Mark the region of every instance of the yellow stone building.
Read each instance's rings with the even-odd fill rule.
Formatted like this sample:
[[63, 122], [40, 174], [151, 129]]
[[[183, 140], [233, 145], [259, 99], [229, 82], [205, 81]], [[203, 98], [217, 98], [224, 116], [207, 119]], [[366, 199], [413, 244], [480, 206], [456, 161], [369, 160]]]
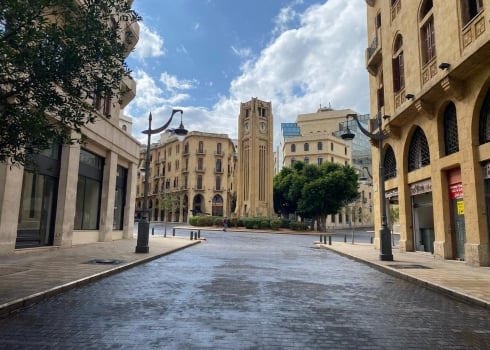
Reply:
[[274, 214], [273, 203], [273, 177], [274, 173], [273, 124], [272, 103], [263, 101], [253, 97], [251, 100], [240, 105], [240, 109], [238, 125], [238, 172], [237, 176], [238, 184], [236, 214], [240, 217], [272, 217]]
[[[344, 208], [340, 213], [327, 217], [326, 226], [334, 228], [345, 228], [354, 226], [373, 226], [373, 220], [372, 183], [368, 177], [371, 172], [371, 158], [370, 145], [365, 136], [359, 132], [352, 142], [345, 141], [339, 136], [345, 127], [345, 115], [356, 113], [349, 109], [336, 110], [329, 107], [322, 107], [313, 113], [299, 114], [294, 123], [281, 123], [282, 137], [281, 143], [282, 149], [282, 166], [289, 167], [296, 161], [301, 161], [308, 164], [320, 165], [324, 162], [330, 162], [353, 165], [357, 170], [361, 179], [359, 185], [360, 199]], [[350, 124], [351, 131], [356, 132], [356, 125]]]
[[[488, 31], [490, 0], [435, 1], [429, 0], [367, 0], [368, 46], [366, 50], [366, 66], [369, 73], [371, 116], [384, 115], [382, 129], [388, 136], [383, 150], [386, 196], [389, 202], [398, 204], [400, 212], [400, 251], [431, 251], [437, 258], [464, 260], [468, 265], [489, 266], [490, 163], [490, 28]], [[374, 180], [378, 179], [379, 152], [373, 148]], [[376, 215], [379, 219], [379, 196], [375, 195]], [[378, 132], [375, 125], [372, 132]]]
[[[97, 121], [82, 128], [86, 139], [83, 145], [60, 145], [54, 144], [52, 148], [44, 151], [35, 159], [35, 167], [13, 167], [5, 163], [0, 163], [0, 255], [11, 254], [18, 249], [50, 246], [63, 247], [95, 242], [101, 242], [133, 237], [134, 207], [135, 200], [137, 167], [139, 158], [139, 143], [130, 135], [131, 123], [129, 119], [123, 116], [123, 109], [135, 96], [136, 82], [128, 75], [121, 83], [121, 90], [128, 91], [118, 101], [115, 97], [95, 95], [88, 103], [93, 103], [100, 113]], [[139, 23], [121, 23], [121, 39], [128, 43], [127, 56], [131, 52], [139, 38]], [[124, 39], [126, 33], [131, 35]]]
[[[150, 150], [150, 167], [148, 204], [150, 221], [187, 222], [190, 215], [230, 216], [236, 190], [236, 168], [237, 158], [235, 144], [226, 134], [220, 134], [191, 131], [181, 143], [176, 136], [172, 136], [167, 132], [162, 134], [160, 142], [153, 145]], [[136, 217], [142, 216], [144, 188], [144, 175], [141, 171], [138, 176], [136, 207]], [[140, 152], [141, 168], [143, 168], [146, 148]], [[164, 204], [170, 198], [174, 199], [168, 204]]]

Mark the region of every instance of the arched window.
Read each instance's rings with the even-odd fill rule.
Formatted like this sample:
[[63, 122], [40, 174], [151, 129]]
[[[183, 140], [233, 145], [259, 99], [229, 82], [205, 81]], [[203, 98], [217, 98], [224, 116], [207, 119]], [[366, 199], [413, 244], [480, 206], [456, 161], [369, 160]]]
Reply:
[[184, 154], [188, 154], [189, 152], [189, 144], [187, 141], [184, 146]]
[[403, 45], [403, 40], [402, 35], [398, 34], [395, 40], [392, 63], [393, 71], [393, 86], [394, 92], [398, 92], [404, 89], [405, 85], [404, 70]]
[[388, 147], [385, 152], [383, 163], [384, 169], [384, 179], [387, 180], [391, 178], [395, 178], [397, 176], [396, 169], [396, 160], [394, 152], [391, 146], [388, 146]]
[[434, 30], [434, 20], [432, 10], [433, 5], [431, 0], [425, 0], [420, 9], [419, 20], [421, 43], [421, 49], [422, 61], [423, 65], [425, 65], [434, 59], [436, 56], [435, 35]]
[[490, 142], [490, 88], [487, 92], [482, 108], [480, 112], [479, 129], [479, 139], [481, 145], [485, 143]]
[[428, 143], [425, 134], [421, 128], [417, 127], [414, 133], [413, 133], [409, 148], [408, 170], [409, 172], [420, 168], [426, 166], [430, 164], [430, 153]]
[[444, 130], [445, 152], [446, 155], [452, 154], [458, 152], [459, 150], [458, 130], [456, 109], [454, 103], [451, 102], [446, 108], [444, 112], [444, 117], [443, 124]]
[[204, 153], [204, 148], [203, 141], [199, 141], [198, 148], [198, 152], [200, 153]]
[[309, 144], [308, 143], [304, 143], [304, 151], [309, 151]]
[[295, 144], [291, 144], [291, 152], [295, 152], [296, 150], [296, 145]]
[[219, 143], [217, 145], [217, 153], [219, 156], [222, 152], [222, 145], [223, 144]]

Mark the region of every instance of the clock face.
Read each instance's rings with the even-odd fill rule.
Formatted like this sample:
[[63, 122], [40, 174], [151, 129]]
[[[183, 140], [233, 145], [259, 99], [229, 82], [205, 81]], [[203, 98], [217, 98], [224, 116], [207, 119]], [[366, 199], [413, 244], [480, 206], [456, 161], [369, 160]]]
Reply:
[[262, 121], [261, 121], [259, 125], [259, 128], [261, 132], [265, 132], [267, 130], [267, 126], [266, 122]]

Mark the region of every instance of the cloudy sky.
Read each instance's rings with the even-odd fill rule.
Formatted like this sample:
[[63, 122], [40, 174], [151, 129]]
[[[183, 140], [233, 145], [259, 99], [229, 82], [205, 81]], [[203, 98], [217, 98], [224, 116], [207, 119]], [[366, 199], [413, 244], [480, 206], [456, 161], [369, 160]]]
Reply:
[[[137, 83], [137, 95], [124, 112], [133, 118], [133, 136], [145, 143], [145, 136], [140, 132], [148, 127], [148, 113], [152, 111], [154, 128], [163, 125], [170, 115], [172, 107], [184, 109], [183, 120], [186, 129], [208, 132], [225, 133], [232, 138], [237, 138], [237, 124], [240, 102], [246, 102], [253, 97], [272, 102], [274, 121], [274, 145], [280, 144], [280, 122], [294, 122], [298, 114], [315, 112], [321, 105], [339, 109], [350, 108], [362, 114], [369, 113], [368, 74], [365, 68], [364, 52], [367, 45], [366, 22], [366, 4], [363, 0], [135, 0], [132, 7], [144, 18], [140, 25], [140, 38], [135, 50], [129, 57], [127, 62]], [[178, 119], [171, 126], [178, 127]]]

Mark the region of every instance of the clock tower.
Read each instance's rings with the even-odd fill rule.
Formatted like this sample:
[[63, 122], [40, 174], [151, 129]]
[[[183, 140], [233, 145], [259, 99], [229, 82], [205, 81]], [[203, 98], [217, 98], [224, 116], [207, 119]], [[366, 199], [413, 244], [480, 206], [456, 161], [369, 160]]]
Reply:
[[236, 212], [239, 217], [270, 217], [274, 215], [273, 204], [273, 119], [271, 103], [262, 101], [256, 98], [251, 98], [253, 99], [240, 105], [240, 109], [238, 131], [238, 174], [237, 203]]

